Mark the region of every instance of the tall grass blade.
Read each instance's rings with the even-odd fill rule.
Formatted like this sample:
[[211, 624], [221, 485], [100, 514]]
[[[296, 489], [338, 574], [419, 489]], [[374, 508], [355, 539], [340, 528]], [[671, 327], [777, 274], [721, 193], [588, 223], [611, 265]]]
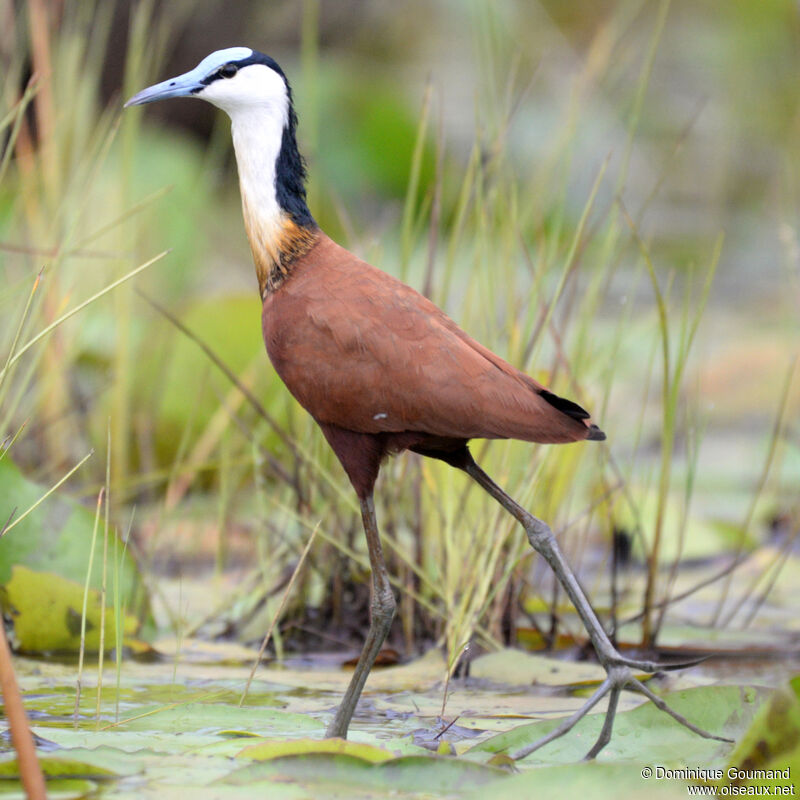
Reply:
[[60, 316], [32, 338], [9, 359], [7, 364], [0, 372], [0, 383], [4, 379], [9, 369], [32, 347], [70, 318], [84, 309], [122, 284], [134, 277], [166, 256], [172, 250], [166, 250], [127, 273], [69, 311]]
[[282, 614], [296, 580], [302, 569], [308, 554], [314, 542], [319, 526], [319, 522], [312, 532], [305, 547], [289, 580], [280, 602], [262, 642], [238, 704], [240, 708], [244, 704], [253, 678], [271, 638], [276, 625]]
[[23, 513], [4, 528], [3, 535], [5, 535], [34, 511], [53, 493], [71, 477], [93, 454], [95, 450], [92, 450], [74, 466], [55, 484]]
[[104, 505], [103, 555], [100, 601], [100, 615], [97, 678], [96, 705], [96, 729], [100, 724], [100, 716], [102, 699], [103, 673], [105, 650], [105, 630], [107, 595], [108, 554], [110, 503], [111, 466], [111, 421], [109, 417], [107, 425], [107, 451]]
[[82, 685], [83, 668], [85, 652], [87, 611], [89, 595], [98, 528], [105, 487], [101, 487], [97, 499], [96, 508], [84, 589], [81, 618], [80, 640], [76, 690], [75, 706], [73, 714], [74, 726], [78, 726]]

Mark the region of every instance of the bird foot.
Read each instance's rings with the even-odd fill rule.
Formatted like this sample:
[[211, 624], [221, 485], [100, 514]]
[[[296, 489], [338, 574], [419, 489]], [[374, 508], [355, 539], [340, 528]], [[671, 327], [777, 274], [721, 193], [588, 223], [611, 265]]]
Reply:
[[[632, 674], [632, 669], [641, 670], [643, 665], [654, 666], [648, 662], [640, 662], [634, 661], [633, 664], [623, 663], [605, 665], [607, 675], [605, 679], [584, 705], [549, 733], [532, 743], [511, 754], [513, 760], [521, 760], [545, 745], [569, 732], [604, 696], [609, 695], [608, 706], [602, 728], [597, 740], [585, 756], [584, 760], [594, 759], [597, 755], [610, 741], [620, 695], [622, 690], [629, 690], [643, 695], [653, 702], [658, 709], [669, 715], [680, 724], [701, 737], [729, 743], [733, 740], [713, 734], [696, 726], [672, 708], [662, 699]], [[659, 670], [672, 666], [656, 665]], [[649, 672], [656, 670], [645, 669]], [[621, 661], [626, 661], [620, 656]]]

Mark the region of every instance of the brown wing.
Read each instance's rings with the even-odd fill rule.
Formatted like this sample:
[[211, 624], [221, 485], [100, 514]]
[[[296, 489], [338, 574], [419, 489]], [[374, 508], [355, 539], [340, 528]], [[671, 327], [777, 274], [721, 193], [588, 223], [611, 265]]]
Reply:
[[[264, 301], [263, 326], [266, 347], [275, 368], [293, 395], [319, 421], [362, 433], [421, 431], [443, 437], [468, 438], [512, 438], [542, 442], [566, 442], [587, 438], [589, 424], [558, 409], [542, 396], [543, 387], [473, 340], [432, 303], [406, 285], [362, 261], [323, 235], [318, 244], [294, 266], [291, 278]], [[567, 408], [581, 409], [565, 401]]]

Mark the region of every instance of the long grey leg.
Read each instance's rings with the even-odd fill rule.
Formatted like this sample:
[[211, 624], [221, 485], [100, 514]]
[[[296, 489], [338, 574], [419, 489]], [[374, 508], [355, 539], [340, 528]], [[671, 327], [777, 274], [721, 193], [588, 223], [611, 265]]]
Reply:
[[575, 607], [586, 629], [601, 664], [606, 670], [608, 677], [582, 708], [549, 734], [514, 756], [520, 758], [570, 730], [606, 693], [611, 694], [603, 728], [599, 738], [586, 757], [594, 758], [610, 740], [620, 692], [626, 687], [650, 697], [658, 708], [668, 714], [685, 727], [704, 737], [727, 742], [731, 740], [711, 734], [691, 724], [632, 676], [630, 668], [652, 673], [665, 668], [676, 668], [678, 664], [662, 665], [654, 662], [633, 660], [623, 657], [612, 644], [581, 586], [562, 553], [554, 535], [547, 524], [533, 516], [500, 489], [469, 456], [462, 468], [485, 490], [522, 524], [532, 547], [547, 561]]
[[326, 731], [326, 738], [338, 737], [346, 738], [350, 722], [370, 671], [389, 632], [396, 608], [396, 604], [389, 580], [382, 551], [372, 495], [360, 501], [372, 575], [371, 598], [371, 618], [370, 627], [363, 648], [352, 677], [343, 699]]
[[567, 563], [551, 530], [544, 522], [536, 518], [518, 504], [493, 482], [491, 478], [473, 461], [466, 466], [466, 472], [522, 524], [533, 548], [547, 561], [575, 607], [585, 626], [602, 664], [619, 663], [619, 655], [601, 624], [572, 570]]

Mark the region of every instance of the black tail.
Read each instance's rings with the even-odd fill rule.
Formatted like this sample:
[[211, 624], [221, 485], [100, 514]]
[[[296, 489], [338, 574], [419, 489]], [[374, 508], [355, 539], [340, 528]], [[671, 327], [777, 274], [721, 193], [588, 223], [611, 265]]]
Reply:
[[558, 410], [575, 419], [582, 420], [589, 419], [590, 415], [587, 411], [577, 404], [571, 401], [556, 395], [543, 388], [540, 392], [541, 397]]
[[[545, 389], [540, 390], [540, 396], [556, 409], [574, 419], [582, 421], [590, 418], [590, 414], [584, 409], [574, 402], [556, 395]], [[605, 433], [596, 425], [593, 424], [588, 427], [588, 434], [586, 438], [593, 441], [602, 441], [606, 439]]]

